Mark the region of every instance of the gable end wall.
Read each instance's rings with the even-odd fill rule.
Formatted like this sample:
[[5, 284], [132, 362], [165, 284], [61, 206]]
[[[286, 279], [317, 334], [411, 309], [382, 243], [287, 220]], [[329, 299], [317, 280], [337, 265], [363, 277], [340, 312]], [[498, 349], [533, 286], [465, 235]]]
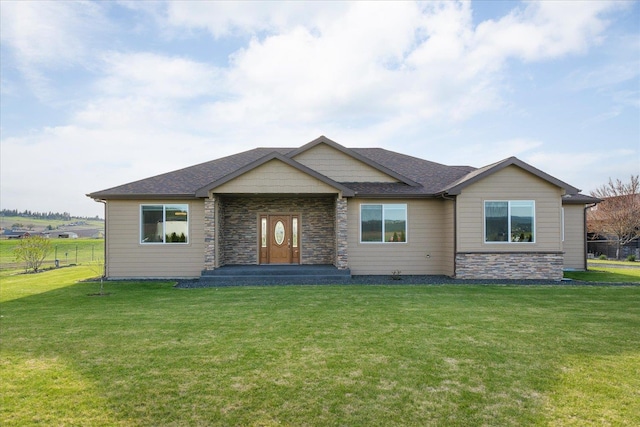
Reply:
[[398, 182], [395, 178], [391, 177], [384, 173], [325, 144], [320, 144], [295, 156], [294, 160], [338, 182]]
[[[562, 228], [561, 212], [562, 204], [561, 198], [563, 190], [548, 182], [516, 166], [510, 166], [467, 187], [457, 198], [457, 229], [456, 278], [504, 279], [534, 279], [557, 280], [562, 279], [563, 263]], [[535, 200], [535, 243], [484, 243], [484, 203], [488, 200]]]

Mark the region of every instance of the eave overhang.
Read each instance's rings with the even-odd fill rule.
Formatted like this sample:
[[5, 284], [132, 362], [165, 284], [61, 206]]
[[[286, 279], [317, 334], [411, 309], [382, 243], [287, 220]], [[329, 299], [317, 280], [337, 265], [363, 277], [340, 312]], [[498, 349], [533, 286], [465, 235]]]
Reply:
[[150, 194], [146, 193], [142, 194], [128, 194], [106, 195], [102, 195], [98, 192], [99, 193], [90, 193], [85, 195], [97, 201], [102, 200], [150, 200], [155, 199], [159, 200], [163, 199], [170, 200], [175, 200], [198, 199], [193, 193], [189, 194]]

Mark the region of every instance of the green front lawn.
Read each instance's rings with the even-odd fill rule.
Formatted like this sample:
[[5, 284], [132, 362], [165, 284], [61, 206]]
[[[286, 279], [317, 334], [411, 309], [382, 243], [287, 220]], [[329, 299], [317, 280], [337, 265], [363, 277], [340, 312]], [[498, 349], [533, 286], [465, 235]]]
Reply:
[[86, 267], [73, 267], [32, 275], [2, 276], [0, 284], [0, 424], [8, 426], [39, 425], [201, 425], [296, 426], [369, 425], [401, 426], [640, 425], [640, 287], [572, 286], [303, 286], [176, 289], [168, 282], [125, 282], [105, 284], [110, 296], [87, 296], [100, 290], [97, 283], [75, 282], [96, 274]]
[[591, 282], [624, 283], [640, 283], [640, 268], [633, 269], [631, 268], [618, 268], [597, 266], [595, 267], [591, 267], [586, 271], [568, 271], [564, 273], [564, 277], [570, 279]]

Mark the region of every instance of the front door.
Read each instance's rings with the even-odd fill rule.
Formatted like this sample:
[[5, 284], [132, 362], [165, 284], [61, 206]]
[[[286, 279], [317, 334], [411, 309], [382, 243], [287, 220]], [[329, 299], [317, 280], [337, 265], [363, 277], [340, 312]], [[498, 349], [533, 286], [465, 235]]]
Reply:
[[261, 215], [259, 229], [260, 233], [260, 264], [299, 264], [299, 215], [279, 214], [277, 215]]

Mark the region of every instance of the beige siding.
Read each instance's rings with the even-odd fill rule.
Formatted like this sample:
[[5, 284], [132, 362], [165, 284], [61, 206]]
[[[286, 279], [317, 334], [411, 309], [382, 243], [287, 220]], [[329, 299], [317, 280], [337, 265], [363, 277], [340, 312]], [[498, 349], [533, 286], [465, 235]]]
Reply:
[[[204, 267], [204, 202], [197, 200], [181, 201], [177, 200], [125, 201], [112, 200], [107, 202], [107, 251], [108, 255], [107, 264], [107, 275], [110, 279], [123, 278], [199, 277]], [[168, 204], [185, 203], [189, 205], [189, 243], [185, 245], [160, 245], [144, 245], [140, 243], [140, 204]]]
[[442, 242], [442, 250], [444, 254], [442, 262], [443, 272], [442, 273], [452, 277], [455, 273], [455, 241], [454, 237], [455, 233], [455, 202], [450, 200], [442, 201], [443, 205], [442, 211], [443, 213]]
[[564, 208], [564, 241], [563, 245], [564, 249], [564, 269], [574, 269], [585, 270], [585, 255], [586, 251], [585, 244], [584, 215], [584, 205], [566, 205]]
[[[464, 189], [457, 199], [457, 222], [458, 226], [457, 247], [457, 252], [514, 252], [518, 251], [543, 252], [562, 252], [561, 229], [561, 189], [515, 166], [510, 166], [479, 181]], [[484, 203], [488, 200], [535, 200], [535, 243], [484, 243]]]
[[289, 193], [302, 193], [306, 194], [321, 193], [335, 193], [339, 192], [335, 188], [288, 165], [279, 160], [274, 159], [214, 189], [214, 193], [222, 193], [226, 194], [237, 193], [247, 193], [251, 194], [255, 193], [266, 194]]
[[[380, 275], [391, 275], [394, 270], [400, 270], [402, 275], [415, 274], [444, 274], [451, 275], [453, 271], [452, 224], [447, 224], [446, 212], [451, 209], [447, 206], [451, 203], [441, 200], [412, 200], [348, 199], [348, 261], [352, 274], [359, 275], [367, 274]], [[407, 204], [407, 243], [360, 243], [360, 206], [364, 203], [378, 203]]]
[[338, 182], [398, 182], [397, 180], [372, 167], [325, 144], [318, 144], [318, 145], [294, 157], [294, 160]]

